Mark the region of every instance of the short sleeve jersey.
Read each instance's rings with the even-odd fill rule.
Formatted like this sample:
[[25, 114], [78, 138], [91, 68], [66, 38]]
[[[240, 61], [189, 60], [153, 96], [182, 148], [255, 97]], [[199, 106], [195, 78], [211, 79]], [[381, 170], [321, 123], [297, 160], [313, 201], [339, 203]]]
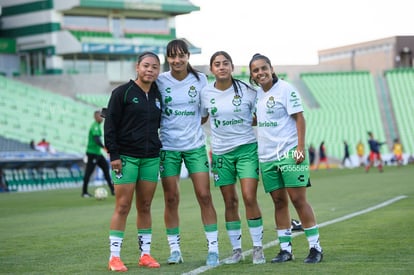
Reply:
[[257, 141], [252, 124], [254, 108], [254, 104], [256, 99], [256, 91], [248, 88], [243, 85], [240, 85], [241, 90], [237, 96], [232, 86], [224, 91], [219, 90], [214, 87], [214, 83], [211, 83], [203, 89], [201, 100], [201, 111], [203, 117], [210, 116], [210, 124], [212, 136], [211, 141], [212, 152], [219, 155], [227, 153], [232, 151], [241, 145], [253, 143]]
[[292, 115], [296, 113], [303, 112], [303, 108], [300, 95], [296, 89], [286, 81], [279, 79], [268, 92], [264, 92], [262, 88], [258, 88], [256, 107], [257, 124], [258, 146], [259, 162], [266, 162], [278, 160], [282, 158], [292, 149], [298, 144], [298, 140], [296, 123]]
[[169, 71], [160, 74], [157, 80], [157, 84], [161, 93], [163, 102], [164, 102], [161, 119], [160, 136], [163, 150], [180, 151], [185, 151], [195, 149], [205, 145], [205, 138], [203, 130], [201, 126], [200, 103], [200, 93], [203, 87], [207, 85], [207, 76], [198, 72], [199, 80], [190, 72], [186, 78], [180, 81], [174, 78]]
[[102, 147], [98, 145], [95, 141], [94, 137], [97, 136], [101, 137], [102, 135], [102, 130], [101, 125], [97, 122], [95, 121], [91, 126], [88, 135], [88, 139], [87, 148], [86, 152], [91, 154], [102, 155], [102, 150], [101, 152]]

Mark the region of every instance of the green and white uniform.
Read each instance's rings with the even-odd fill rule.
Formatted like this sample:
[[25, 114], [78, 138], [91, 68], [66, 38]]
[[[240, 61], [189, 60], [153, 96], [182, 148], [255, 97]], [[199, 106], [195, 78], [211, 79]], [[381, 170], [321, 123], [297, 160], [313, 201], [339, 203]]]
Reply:
[[240, 91], [236, 94], [233, 86], [224, 91], [216, 89], [213, 83], [205, 87], [202, 92], [201, 99], [201, 110], [203, 118], [210, 115], [210, 124], [212, 136], [211, 141], [212, 153], [213, 151], [212, 171], [214, 175], [215, 186], [223, 186], [236, 183], [237, 178], [254, 178], [258, 179], [258, 170], [257, 141], [252, 125], [256, 95], [256, 91], [243, 85], [239, 86]]
[[298, 142], [296, 123], [291, 115], [296, 113], [303, 112], [303, 108], [300, 96], [296, 89], [287, 82], [283, 80], [279, 79], [277, 83], [273, 85], [269, 91], [265, 92], [260, 87], [257, 92], [257, 99], [256, 108], [259, 157], [260, 162], [265, 162], [277, 160], [284, 156], [288, 151], [297, 146]]
[[265, 92], [260, 88], [258, 89], [256, 107], [258, 146], [258, 151], [261, 170], [264, 187], [266, 192], [271, 192], [278, 189], [286, 187], [296, 187], [307, 186], [309, 178], [309, 163], [307, 158], [300, 164], [296, 164], [294, 156], [296, 147], [298, 144], [298, 135], [295, 121], [292, 115], [303, 111], [303, 108], [300, 95], [294, 87], [285, 81], [280, 79], [272, 87], [269, 91]]
[[189, 173], [190, 174], [209, 171], [209, 164], [205, 146], [205, 138], [203, 130], [201, 126], [200, 101], [200, 93], [202, 89], [207, 83], [207, 78], [203, 73], [198, 73], [200, 81], [190, 72], [186, 78], [180, 81], [174, 78], [169, 71], [158, 75], [157, 84], [161, 93], [164, 106], [161, 119], [160, 137], [162, 144], [162, 148], [160, 154], [161, 159], [160, 168], [160, 173], [161, 177], [175, 176], [180, 175], [183, 160]]
[[160, 74], [157, 80], [157, 84], [161, 93], [163, 102], [164, 102], [161, 120], [160, 138], [162, 143], [162, 150], [183, 151], [192, 150], [205, 145], [205, 137], [201, 127], [200, 102], [200, 93], [202, 89], [207, 83], [207, 77], [203, 74], [198, 72], [200, 79], [199, 81], [193, 74], [189, 73], [186, 78], [180, 81], [174, 78], [169, 71]]
[[231, 152], [239, 146], [245, 144], [249, 144], [257, 142], [255, 134], [252, 126], [254, 106], [255, 106], [256, 92], [240, 84], [241, 92], [236, 96], [233, 86], [224, 91], [219, 90], [214, 87], [214, 83], [211, 83], [203, 89], [201, 97], [201, 110], [203, 118], [210, 115], [210, 123], [212, 135], [211, 144], [213, 153], [219, 155]]

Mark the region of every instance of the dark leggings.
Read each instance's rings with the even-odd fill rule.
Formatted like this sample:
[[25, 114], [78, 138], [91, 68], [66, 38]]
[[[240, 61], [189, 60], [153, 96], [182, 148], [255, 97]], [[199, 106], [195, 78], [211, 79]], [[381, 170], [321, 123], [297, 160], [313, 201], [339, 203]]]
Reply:
[[112, 193], [113, 193], [114, 189], [109, 172], [109, 166], [106, 159], [101, 155], [99, 155], [87, 153], [87, 156], [88, 160], [86, 166], [83, 182], [83, 194], [89, 193], [88, 192], [88, 185], [90, 177], [95, 169], [96, 165], [97, 166], [102, 169], [104, 176], [105, 179]]

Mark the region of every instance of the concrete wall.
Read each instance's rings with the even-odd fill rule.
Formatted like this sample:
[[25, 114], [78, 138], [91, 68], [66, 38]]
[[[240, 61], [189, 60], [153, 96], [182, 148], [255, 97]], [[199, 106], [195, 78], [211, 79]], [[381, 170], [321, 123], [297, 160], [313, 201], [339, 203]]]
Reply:
[[52, 91], [56, 93], [74, 98], [78, 94], [108, 94], [112, 91], [113, 87], [105, 74], [91, 74], [87, 75], [83, 74], [76, 75], [69, 74], [71, 75], [53, 75], [31, 76], [22, 76], [15, 79], [46, 90]]

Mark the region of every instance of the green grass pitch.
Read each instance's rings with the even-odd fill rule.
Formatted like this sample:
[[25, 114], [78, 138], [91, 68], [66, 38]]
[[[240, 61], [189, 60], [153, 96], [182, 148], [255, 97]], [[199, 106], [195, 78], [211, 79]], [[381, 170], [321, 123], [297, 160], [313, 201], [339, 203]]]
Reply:
[[[320, 227], [321, 243], [324, 249], [324, 262], [314, 265], [303, 264], [303, 260], [308, 252], [307, 242], [303, 234], [293, 238], [294, 261], [282, 264], [271, 264], [270, 260], [279, 250], [278, 246], [265, 249], [265, 255], [268, 263], [261, 265], [253, 265], [248, 255], [243, 263], [229, 266], [224, 265], [208, 270], [202, 274], [396, 274], [414, 274], [414, 165], [400, 167], [385, 167], [385, 173], [379, 173], [375, 168], [366, 174], [362, 168], [311, 171], [312, 187], [308, 189], [308, 198], [313, 207], [320, 224], [369, 208], [391, 199], [402, 195], [407, 197], [392, 204], [346, 220]], [[109, 255], [108, 238], [110, 218], [113, 212], [114, 200], [112, 196], [102, 201], [80, 198], [81, 187], [74, 189], [56, 190], [25, 193], [0, 193], [0, 274], [108, 274], [106, 268]], [[138, 253], [135, 222], [136, 212], [132, 207], [128, 220], [121, 257], [131, 273], [148, 274], [180, 274], [190, 272], [204, 265], [207, 251], [199, 210], [190, 180], [181, 180], [181, 202], [180, 206], [181, 240], [184, 264], [170, 266], [165, 263], [169, 253], [163, 220], [163, 207], [162, 186], [158, 186], [152, 209], [153, 223], [153, 236], [151, 253], [161, 264], [161, 268], [152, 270], [137, 266]], [[275, 241], [276, 237], [272, 201], [259, 184], [258, 195], [264, 221], [264, 244]], [[225, 230], [224, 215], [224, 206], [219, 189], [211, 186], [218, 217], [220, 260], [231, 256], [231, 247]], [[243, 230], [243, 250], [250, 250], [252, 246], [241, 200], [240, 207]], [[296, 212], [292, 209], [292, 218], [297, 218]]]

